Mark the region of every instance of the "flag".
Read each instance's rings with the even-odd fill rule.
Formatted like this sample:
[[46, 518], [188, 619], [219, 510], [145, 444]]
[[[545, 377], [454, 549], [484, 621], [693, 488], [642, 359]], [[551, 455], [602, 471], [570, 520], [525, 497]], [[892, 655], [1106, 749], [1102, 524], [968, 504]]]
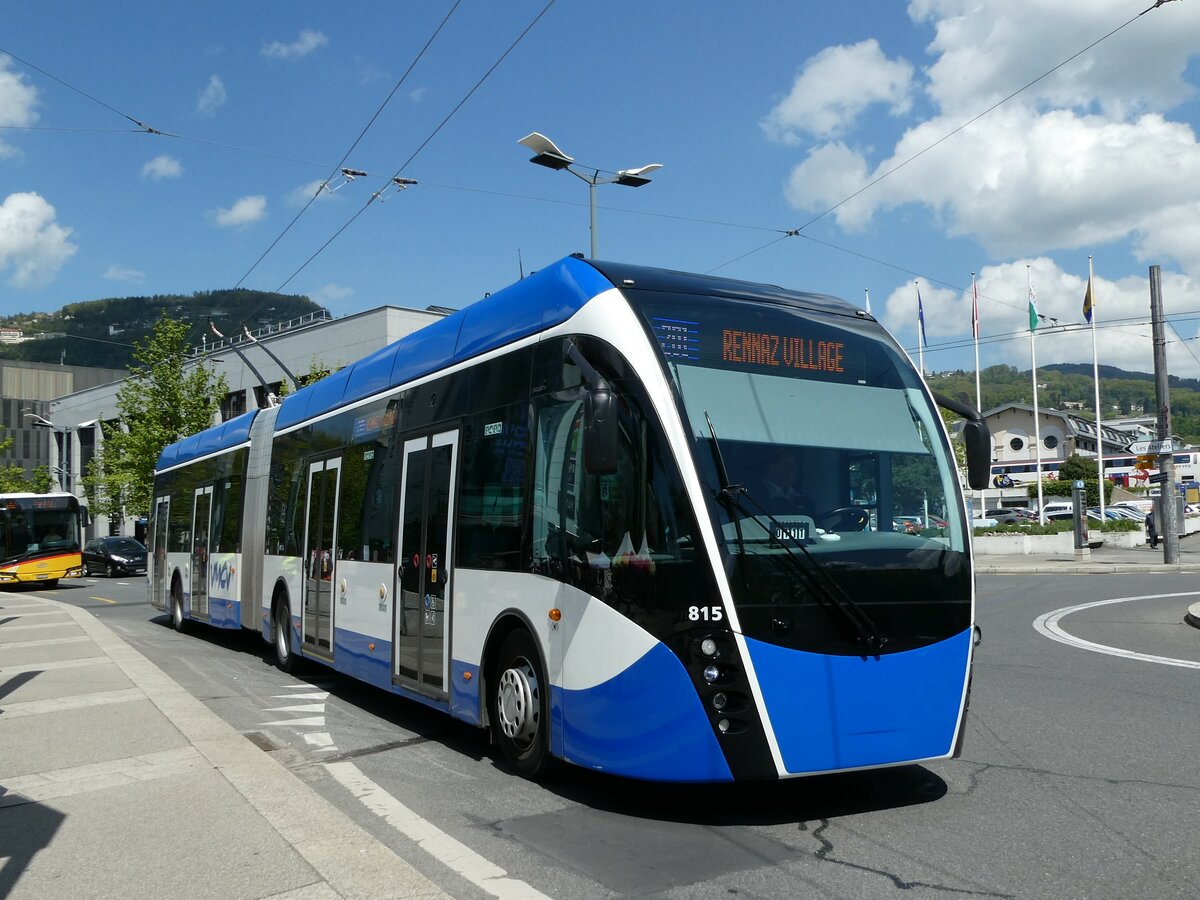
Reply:
[[972, 282], [973, 301], [972, 306], [972, 325], [973, 339], [978, 342], [980, 335], [978, 301], [978, 297], [977, 288], [973, 277]]
[[1035, 332], [1038, 325], [1038, 313], [1036, 303], [1036, 298], [1031, 288], [1029, 295], [1029, 331]]
[[1094, 304], [1092, 289], [1092, 278], [1089, 276], [1082, 309], [1083, 315], [1089, 325], [1092, 321], [1093, 304]]
[[927, 346], [922, 302], [918, 286], [917, 290], [918, 306], [918, 316], [920, 335], [920, 346], [923, 347]]

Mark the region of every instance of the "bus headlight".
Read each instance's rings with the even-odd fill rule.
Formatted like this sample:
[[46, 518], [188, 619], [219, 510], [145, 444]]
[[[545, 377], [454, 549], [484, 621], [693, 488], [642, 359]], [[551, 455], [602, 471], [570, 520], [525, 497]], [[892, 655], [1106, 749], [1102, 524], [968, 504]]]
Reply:
[[703, 678], [707, 683], [711, 684], [717, 681], [720, 676], [720, 669], [714, 665], [708, 665], [703, 671]]
[[708, 637], [701, 640], [700, 648], [703, 655], [710, 657], [716, 656], [718, 649], [716, 641], [712, 637]]
[[719, 692], [713, 695], [712, 700], [713, 707], [718, 711], [724, 710], [728, 702], [728, 698], [726, 694], [722, 692]]

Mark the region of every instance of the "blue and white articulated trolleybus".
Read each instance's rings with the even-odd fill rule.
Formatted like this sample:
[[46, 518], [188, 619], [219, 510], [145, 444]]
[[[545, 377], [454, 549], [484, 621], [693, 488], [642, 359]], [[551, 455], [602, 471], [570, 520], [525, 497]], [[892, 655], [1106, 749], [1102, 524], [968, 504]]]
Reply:
[[[770, 286], [568, 257], [289, 396], [277, 407], [252, 412], [167, 447], [158, 462], [150, 534], [151, 601], [182, 629], [192, 623], [259, 630], [286, 671], [302, 657], [487, 729], [512, 769], [534, 778], [554, 759], [633, 778], [698, 782], [779, 778], [945, 758], [957, 752], [968, 704], [973, 643], [974, 579], [964, 504], [951, 446], [933, 397], [902, 349], [870, 315], [840, 300]], [[972, 484], [987, 481], [990, 443], [978, 412], [938, 398], [964, 416]]]

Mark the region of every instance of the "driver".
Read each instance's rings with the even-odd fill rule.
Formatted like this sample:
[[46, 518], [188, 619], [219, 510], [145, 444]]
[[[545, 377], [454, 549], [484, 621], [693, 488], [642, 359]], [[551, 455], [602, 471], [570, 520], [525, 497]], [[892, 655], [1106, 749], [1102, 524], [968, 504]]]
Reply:
[[811, 516], [813, 506], [811, 498], [801, 492], [798, 488], [799, 465], [796, 452], [788, 447], [775, 455], [768, 464], [764, 480], [765, 493], [770, 505], [776, 508], [785, 508], [790, 512], [797, 512]]

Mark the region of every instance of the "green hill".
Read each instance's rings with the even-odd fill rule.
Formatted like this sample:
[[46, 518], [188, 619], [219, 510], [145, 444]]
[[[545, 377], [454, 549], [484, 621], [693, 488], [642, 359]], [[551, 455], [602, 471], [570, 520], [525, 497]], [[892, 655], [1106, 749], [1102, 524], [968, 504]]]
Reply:
[[[1100, 366], [1102, 416], [1106, 418], [1124, 416], [1157, 416], [1154, 377], [1151, 373], [1130, 372], [1110, 366]], [[1053, 364], [1038, 368], [1038, 403], [1044, 407], [1065, 409], [1080, 403], [1079, 415], [1095, 418], [1094, 386], [1092, 366], [1084, 364]], [[998, 364], [980, 372], [982, 403], [984, 411], [1009, 402], [1033, 404], [1033, 391], [1030, 371]], [[1173, 432], [1191, 442], [1200, 443], [1200, 380], [1169, 377]], [[975, 373], [961, 370], [931, 374], [927, 379], [934, 390], [975, 405]]]
[[128, 368], [131, 363], [133, 344], [149, 335], [156, 320], [164, 312], [172, 318], [190, 322], [189, 340], [195, 347], [214, 339], [208, 327], [209, 318], [227, 336], [240, 333], [243, 322], [252, 330], [317, 313], [322, 308], [305, 296], [239, 289], [200, 292], [190, 295], [164, 295], [111, 298], [68, 304], [56, 313], [19, 314], [0, 319], [0, 327], [20, 329], [28, 339], [21, 343], [0, 345], [0, 358], [114, 368]]

